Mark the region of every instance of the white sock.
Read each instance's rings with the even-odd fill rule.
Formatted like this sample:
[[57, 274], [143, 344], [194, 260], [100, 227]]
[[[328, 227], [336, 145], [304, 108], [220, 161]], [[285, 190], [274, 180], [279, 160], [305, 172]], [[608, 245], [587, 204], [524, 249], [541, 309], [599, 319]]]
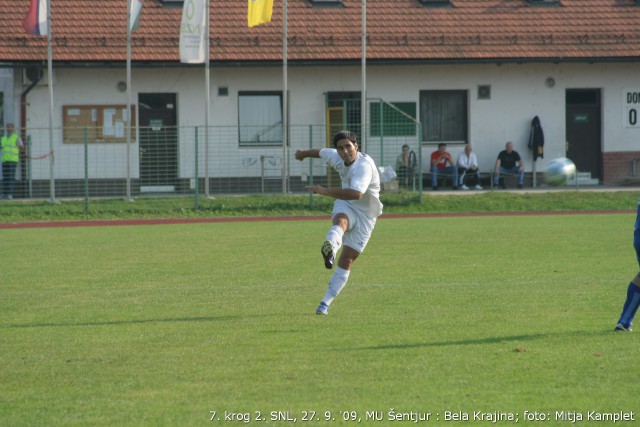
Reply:
[[332, 302], [338, 295], [347, 283], [350, 271], [337, 267], [332, 276], [330, 280], [328, 288], [325, 296], [322, 301], [325, 305], [329, 306]]
[[338, 225], [333, 225], [328, 232], [326, 236], [326, 240], [331, 242], [333, 249], [335, 255], [338, 251], [342, 245], [342, 239], [344, 234], [344, 230]]

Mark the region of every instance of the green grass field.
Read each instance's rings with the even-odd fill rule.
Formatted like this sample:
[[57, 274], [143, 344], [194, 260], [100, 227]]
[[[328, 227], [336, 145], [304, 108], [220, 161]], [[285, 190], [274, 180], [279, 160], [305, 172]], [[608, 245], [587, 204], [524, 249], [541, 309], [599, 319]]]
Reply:
[[[368, 248], [355, 265], [348, 284], [325, 317], [313, 314], [331, 275], [323, 267], [319, 249], [330, 220], [0, 230], [3, 252], [0, 283], [0, 420], [1, 426], [246, 425], [242, 419], [248, 414], [250, 425], [414, 425], [413, 420], [391, 421], [391, 409], [396, 417], [429, 416], [429, 425], [493, 425], [493, 420], [474, 421], [474, 413], [513, 413], [523, 425], [542, 423], [528, 420], [532, 413], [551, 419], [542, 425], [564, 425], [555, 412], [583, 416], [583, 425], [608, 425], [586, 421], [590, 411], [638, 415], [640, 387], [636, 373], [640, 337], [635, 333], [612, 333], [626, 294], [626, 286], [638, 269], [632, 245], [634, 214], [625, 214], [380, 219]], [[470, 422], [444, 422], [447, 413], [468, 414]], [[225, 414], [237, 414], [242, 420], [225, 421]]]
[[[0, 224], [15, 222], [114, 219], [242, 217], [304, 216], [325, 215], [332, 210], [333, 200], [324, 196], [267, 194], [269, 195], [200, 197], [197, 209], [193, 197], [141, 197], [132, 202], [121, 199], [94, 199], [86, 202], [82, 200], [63, 200], [56, 205], [43, 200], [18, 200], [0, 202]], [[447, 193], [425, 193], [421, 203], [416, 192], [381, 193], [381, 198], [386, 214], [521, 212], [545, 212], [606, 211], [635, 210], [638, 202], [638, 191], [634, 188], [619, 188], [606, 191], [596, 188], [577, 191], [568, 188], [536, 191], [494, 191]]]

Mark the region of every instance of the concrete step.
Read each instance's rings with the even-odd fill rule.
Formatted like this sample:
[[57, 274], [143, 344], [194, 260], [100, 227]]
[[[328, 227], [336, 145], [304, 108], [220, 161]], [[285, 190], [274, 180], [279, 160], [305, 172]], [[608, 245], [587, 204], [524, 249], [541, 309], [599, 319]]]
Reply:
[[576, 179], [572, 179], [568, 182], [568, 186], [576, 186], [576, 180], [578, 181], [578, 186], [590, 186], [599, 185], [599, 180], [592, 178], [590, 172], [577, 172], [576, 174]]
[[[599, 180], [597, 179], [578, 179], [578, 186], [596, 186], [600, 184]], [[570, 186], [575, 185], [575, 180], [571, 180], [573, 181], [569, 181], [567, 185]]]

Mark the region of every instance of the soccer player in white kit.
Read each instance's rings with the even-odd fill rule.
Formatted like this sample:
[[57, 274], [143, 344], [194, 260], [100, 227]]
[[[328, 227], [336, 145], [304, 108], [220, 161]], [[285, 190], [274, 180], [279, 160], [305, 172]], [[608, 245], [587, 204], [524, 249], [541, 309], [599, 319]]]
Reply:
[[365, 248], [373, 231], [377, 217], [381, 215], [383, 206], [379, 199], [380, 187], [380, 180], [377, 168], [373, 160], [368, 156], [359, 152], [356, 134], [349, 131], [340, 131], [334, 137], [333, 142], [334, 148], [299, 150], [295, 153], [295, 158], [301, 161], [307, 158], [322, 158], [339, 173], [342, 183], [341, 188], [326, 188], [319, 185], [307, 186], [306, 189], [316, 194], [324, 195], [335, 199], [332, 215], [333, 225], [328, 232], [321, 249], [326, 269], [333, 268], [336, 255], [342, 246], [342, 250], [336, 268], [330, 280], [326, 294], [315, 313], [326, 316], [330, 305], [347, 283], [352, 265]]

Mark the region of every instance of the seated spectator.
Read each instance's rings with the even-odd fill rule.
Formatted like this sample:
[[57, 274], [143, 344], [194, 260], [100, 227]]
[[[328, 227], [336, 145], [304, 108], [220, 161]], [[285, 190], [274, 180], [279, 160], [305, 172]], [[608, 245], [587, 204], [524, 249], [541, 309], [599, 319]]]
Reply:
[[[498, 187], [501, 173], [506, 173], [516, 175], [518, 176], [517, 187], [519, 189], [523, 188], [524, 176], [524, 164], [519, 154], [513, 148], [513, 143], [509, 141], [506, 143], [505, 150], [500, 152], [496, 161], [493, 178], [494, 186]], [[503, 181], [501, 188], [505, 189], [506, 187]]]
[[409, 169], [411, 168], [410, 161], [410, 146], [406, 144], [402, 146], [402, 152], [398, 156], [396, 160], [395, 171], [396, 169], [399, 184], [400, 188], [407, 188], [408, 186]]
[[[431, 166], [432, 188], [434, 191], [438, 190], [438, 184], [437, 180], [438, 174], [450, 175], [452, 178], [452, 190], [458, 190], [458, 177], [456, 168], [453, 160], [451, 154], [446, 151], [446, 143], [438, 143], [438, 150], [433, 152], [431, 155]], [[451, 166], [447, 166], [448, 163]]]
[[[466, 144], [463, 152], [458, 156], [456, 164], [457, 164], [457, 171], [459, 178], [460, 190], [469, 190], [470, 185], [476, 190], [483, 190], [480, 185], [477, 156], [472, 151], [472, 144]], [[468, 182], [469, 186], [465, 184]]]

